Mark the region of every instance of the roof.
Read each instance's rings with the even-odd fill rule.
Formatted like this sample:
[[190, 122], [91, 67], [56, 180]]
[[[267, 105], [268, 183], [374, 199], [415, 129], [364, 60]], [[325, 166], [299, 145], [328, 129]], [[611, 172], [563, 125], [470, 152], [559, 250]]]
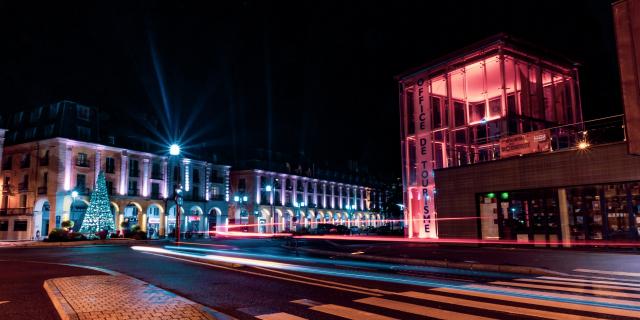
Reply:
[[512, 36], [506, 33], [499, 33], [460, 49], [422, 65], [418, 67], [412, 68], [395, 76], [394, 79], [397, 81], [402, 81], [417, 74], [446, 65], [448, 63], [482, 50], [494, 46], [505, 46], [510, 48], [519, 49], [535, 56], [563, 66], [569, 66], [576, 67], [578, 63], [558, 53], [542, 48], [524, 40]]

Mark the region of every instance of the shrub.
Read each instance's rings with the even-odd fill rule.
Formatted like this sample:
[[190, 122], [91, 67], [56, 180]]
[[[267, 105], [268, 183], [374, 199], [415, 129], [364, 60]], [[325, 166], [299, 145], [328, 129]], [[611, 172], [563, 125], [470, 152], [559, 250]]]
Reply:
[[141, 231], [141, 227], [139, 225], [135, 225], [131, 228], [131, 232], [134, 233], [136, 233]]
[[87, 237], [81, 233], [77, 232], [69, 232], [68, 235], [67, 241], [76, 241], [87, 240]]
[[67, 241], [68, 239], [68, 232], [65, 230], [60, 228], [56, 228], [56, 229], [51, 230], [51, 232], [49, 233], [47, 241], [53, 241], [51, 242], [58, 241]]
[[109, 234], [108, 230], [101, 230], [103, 231], [96, 232], [95, 235], [101, 240], [105, 240]]
[[137, 230], [139, 231], [133, 232], [131, 234], [131, 238], [132, 238], [136, 240], [146, 240], [147, 238], [147, 233], [143, 231]]
[[61, 222], [61, 227], [64, 229], [69, 229], [73, 228], [74, 224], [74, 222], [70, 220], [66, 220]]

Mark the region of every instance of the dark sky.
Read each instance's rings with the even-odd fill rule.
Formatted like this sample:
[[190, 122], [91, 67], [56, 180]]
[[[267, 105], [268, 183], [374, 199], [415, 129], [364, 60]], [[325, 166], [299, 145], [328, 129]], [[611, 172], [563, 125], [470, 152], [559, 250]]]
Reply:
[[270, 148], [323, 161], [357, 160], [374, 172], [400, 174], [399, 127], [397, 91], [394, 75], [499, 32], [507, 32], [580, 62], [583, 107], [586, 118], [622, 113], [610, 1], [301, 1], [223, 1], [102, 1], [31, 3], [0, 3], [0, 88], [3, 110], [15, 110], [64, 99], [99, 107], [114, 115], [140, 121], [140, 114], [151, 114], [163, 119], [159, 136], [150, 138], [158, 141], [171, 140], [178, 122], [186, 144], [202, 143], [223, 150], [228, 159], [243, 157], [247, 149]]

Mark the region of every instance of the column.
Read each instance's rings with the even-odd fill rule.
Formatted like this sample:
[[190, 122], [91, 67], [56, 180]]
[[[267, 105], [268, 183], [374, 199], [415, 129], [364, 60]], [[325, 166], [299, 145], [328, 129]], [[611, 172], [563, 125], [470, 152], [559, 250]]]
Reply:
[[566, 188], [558, 188], [558, 201], [560, 217], [560, 222], [562, 241], [564, 247], [571, 247], [571, 238], [569, 221], [568, 206], [566, 192]]
[[310, 203], [308, 203], [308, 182], [305, 180], [302, 181], [303, 185], [303, 201], [307, 207], [308, 205], [309, 207]]
[[351, 200], [350, 202], [351, 194], [351, 190], [348, 186], [345, 188], [347, 196], [346, 202], [347, 200], [347, 205], [350, 206], [351, 206]]
[[[162, 160], [162, 169], [164, 182], [163, 185], [163, 190], [162, 190], [164, 198], [168, 198], [169, 194], [169, 180], [170, 182], [168, 171], [168, 166], [166, 158]], [[162, 221], [164, 221], [165, 220], [161, 220], [161, 225], [163, 224]]]
[[339, 190], [339, 208], [342, 209], [344, 205], [343, 202], [343, 186], [341, 185], [340, 184], [338, 188]]
[[121, 155], [121, 160], [120, 181], [120, 194], [122, 195], [126, 195], [127, 191], [128, 183], [128, 176], [127, 172], [128, 162], [128, 157], [126, 153], [126, 151], [124, 151]]
[[331, 184], [331, 206], [334, 210], [336, 208], [335, 199], [335, 184]]
[[365, 210], [364, 207], [364, 189], [362, 188], [360, 188], [360, 208], [361, 210]]
[[286, 176], [282, 175], [284, 176], [281, 176], [281, 195], [280, 193], [281, 201], [281, 206], [284, 206], [285, 204], [285, 194], [286, 180]]
[[260, 174], [256, 174], [256, 179], [255, 183], [256, 187], [256, 205], [260, 205], [261, 201], [261, 178]]
[[291, 179], [292, 181], [292, 203], [294, 206], [294, 207], [298, 204], [297, 191], [297, 177]]
[[[205, 175], [204, 179], [205, 183], [205, 200], [208, 201], [210, 200], [210, 191], [211, 191], [210, 187], [210, 182], [211, 168], [211, 164], [206, 164], [205, 171]], [[208, 212], [205, 212], [205, 217], [208, 217]], [[205, 231], [208, 231], [208, 224], [206, 223], [207, 230]]]
[[72, 151], [72, 147], [67, 145], [64, 145], [64, 154], [62, 158], [64, 162], [64, 190], [67, 191], [71, 190], [71, 169]]
[[96, 182], [97, 183], [98, 176], [101, 170], [101, 150], [99, 149], [97, 149], [95, 153], [94, 168], [95, 168], [94, 181], [94, 186]]
[[322, 186], [323, 192], [323, 196], [322, 201], [324, 209], [325, 208], [327, 208], [326, 197], [326, 183], [323, 183]]
[[142, 196], [146, 198], [149, 194], [149, 170], [150, 160], [145, 158], [144, 160], [143, 158], [143, 171], [142, 192]]
[[[314, 204], [317, 208], [318, 205], [317, 196], [317, 182], [313, 182], [313, 200]], [[316, 214], [317, 216], [317, 211]]]
[[166, 214], [166, 210], [168, 210], [168, 208], [166, 206], [161, 209], [160, 211], [159, 218], [159, 228], [158, 233], [159, 237], [164, 237], [166, 232], [166, 220], [165, 218]]

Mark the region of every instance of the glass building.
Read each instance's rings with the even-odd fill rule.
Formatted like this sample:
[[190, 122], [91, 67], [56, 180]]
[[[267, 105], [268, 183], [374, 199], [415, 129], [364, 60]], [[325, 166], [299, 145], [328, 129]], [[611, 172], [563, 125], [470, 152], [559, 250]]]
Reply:
[[500, 34], [426, 65], [398, 76], [401, 123], [401, 137], [405, 215], [408, 237], [438, 238], [437, 211], [435, 200], [438, 190], [435, 184], [434, 170], [444, 168], [470, 165], [528, 153], [549, 151], [574, 146], [582, 129], [573, 125], [582, 122], [577, 71], [575, 64], [564, 58], [551, 54], [504, 34]]

